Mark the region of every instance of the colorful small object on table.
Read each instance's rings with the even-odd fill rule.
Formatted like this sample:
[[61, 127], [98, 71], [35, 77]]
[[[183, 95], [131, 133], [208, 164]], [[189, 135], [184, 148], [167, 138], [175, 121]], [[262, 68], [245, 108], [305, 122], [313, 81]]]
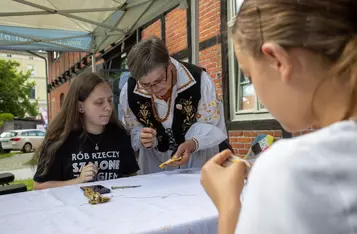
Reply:
[[[275, 142], [275, 138], [274, 137], [270, 135], [263, 134], [258, 136], [257, 137], [254, 141], [252, 145], [252, 149], [253, 149], [255, 154], [257, 155], [262, 152], [263, 152], [269, 148]], [[259, 145], [259, 148], [258, 149], [254, 149], [254, 147], [258, 147]]]
[[262, 134], [258, 136], [257, 136], [253, 142], [248, 153], [247, 154], [244, 158], [242, 158], [235, 156], [231, 156], [224, 162], [223, 166], [226, 167], [230, 165], [239, 161], [244, 161], [247, 165], [250, 168], [255, 161], [261, 153], [270, 148], [275, 141], [275, 138], [270, 135]]
[[162, 169], [166, 167], [166, 166], [174, 162], [180, 161], [182, 158], [182, 157], [175, 158], [177, 157], [174, 156], [172, 157], [168, 160], [160, 165], [158, 166]]
[[110, 201], [110, 197], [106, 197], [102, 195], [98, 192], [95, 192], [93, 189], [89, 188], [84, 188], [84, 195], [89, 199], [88, 203], [94, 205], [102, 203], [106, 203], [106, 202]]

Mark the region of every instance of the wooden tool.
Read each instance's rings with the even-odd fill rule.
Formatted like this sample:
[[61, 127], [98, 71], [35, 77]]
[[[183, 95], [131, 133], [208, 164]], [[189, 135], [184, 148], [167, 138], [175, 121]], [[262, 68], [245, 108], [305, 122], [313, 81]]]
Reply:
[[174, 162], [179, 161], [183, 158], [181, 157], [176, 158], [174, 155], [173, 157], [172, 157], [168, 160], [160, 165], [159, 167], [162, 169], [166, 167], [168, 165]]
[[249, 169], [251, 166], [251, 165], [248, 161], [237, 156], [231, 155], [233, 156], [231, 156], [224, 162], [222, 166], [226, 167], [232, 164], [233, 163], [239, 162], [240, 161], [244, 161], [245, 163], [248, 167]]

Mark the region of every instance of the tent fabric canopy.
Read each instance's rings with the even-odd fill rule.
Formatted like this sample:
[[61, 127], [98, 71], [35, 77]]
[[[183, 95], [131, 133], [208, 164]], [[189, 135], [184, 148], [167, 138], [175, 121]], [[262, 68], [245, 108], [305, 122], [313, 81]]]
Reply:
[[121, 41], [141, 26], [152, 20], [163, 13], [179, 4], [183, 0], [0, 0], [0, 49], [13, 50], [23, 50], [70, 51], [95, 53], [105, 49], [111, 44]]

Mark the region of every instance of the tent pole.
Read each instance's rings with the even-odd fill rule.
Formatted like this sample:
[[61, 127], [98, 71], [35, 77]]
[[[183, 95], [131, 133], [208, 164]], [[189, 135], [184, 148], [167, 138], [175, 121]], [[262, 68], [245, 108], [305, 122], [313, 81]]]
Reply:
[[95, 56], [94, 52], [91, 56], [92, 66], [92, 72], [95, 73], [96, 71]]
[[96, 40], [96, 36], [94, 35], [92, 35], [92, 43], [91, 45], [92, 49], [91, 47], [92, 51], [91, 57], [92, 65], [92, 72], [95, 73], [96, 71], [96, 57], [95, 57], [97, 49], [96, 51], [96, 44], [97, 44]]
[[196, 65], [199, 64], [199, 5], [198, 1], [194, 0], [192, 0], [190, 1], [191, 7], [191, 28], [192, 42], [188, 42], [191, 43], [192, 53], [191, 62]]

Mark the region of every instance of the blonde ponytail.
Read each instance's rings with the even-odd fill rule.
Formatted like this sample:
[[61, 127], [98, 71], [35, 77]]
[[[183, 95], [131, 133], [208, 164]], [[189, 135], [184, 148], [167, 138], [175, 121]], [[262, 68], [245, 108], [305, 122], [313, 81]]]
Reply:
[[357, 34], [348, 41], [340, 57], [334, 65], [331, 70], [332, 77], [336, 77], [338, 81], [343, 83], [347, 90], [346, 90], [350, 95], [350, 99], [348, 104], [348, 108], [344, 116], [343, 120], [349, 119], [357, 109]]

